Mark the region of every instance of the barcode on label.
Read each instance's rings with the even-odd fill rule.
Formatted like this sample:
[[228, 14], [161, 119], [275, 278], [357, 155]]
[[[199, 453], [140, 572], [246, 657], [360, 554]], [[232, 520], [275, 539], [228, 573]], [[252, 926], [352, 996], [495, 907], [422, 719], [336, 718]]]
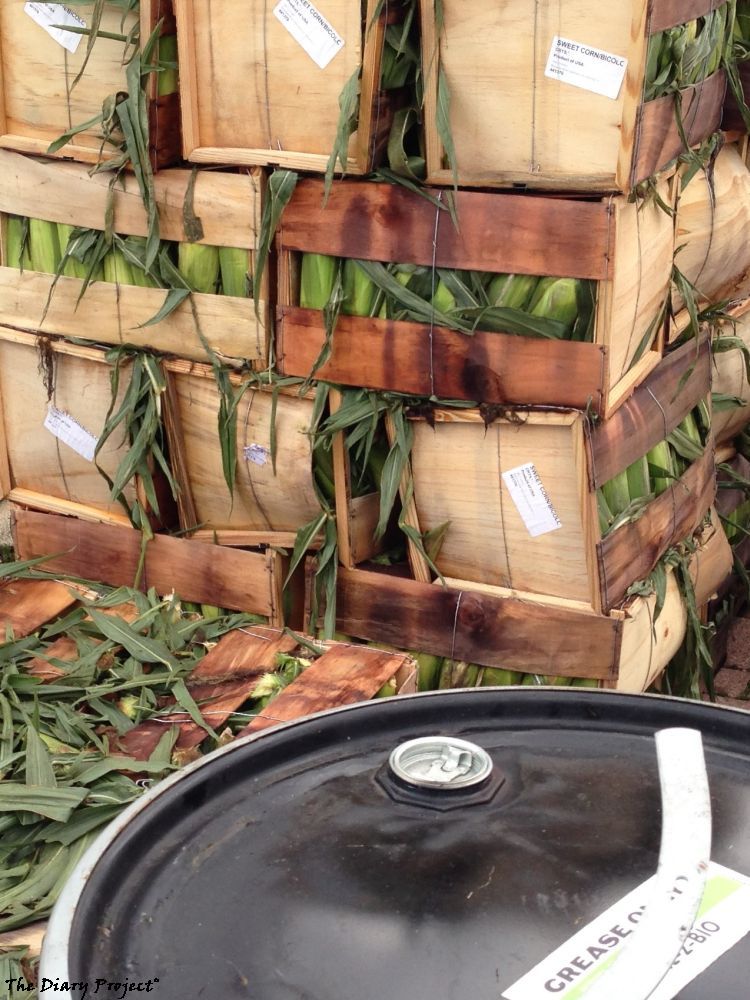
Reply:
[[502, 473], [503, 481], [531, 537], [536, 537], [562, 528], [562, 523], [556, 512], [552, 503], [533, 463], [528, 463]]
[[44, 423], [44, 427], [63, 443], [89, 462], [93, 462], [98, 438], [89, 432], [69, 414], [50, 404]]
[[27, 2], [24, 6], [24, 11], [57, 42], [71, 53], [75, 53], [84, 35], [64, 29], [67, 27], [86, 28], [86, 22], [77, 14], [62, 3], [36, 2]]

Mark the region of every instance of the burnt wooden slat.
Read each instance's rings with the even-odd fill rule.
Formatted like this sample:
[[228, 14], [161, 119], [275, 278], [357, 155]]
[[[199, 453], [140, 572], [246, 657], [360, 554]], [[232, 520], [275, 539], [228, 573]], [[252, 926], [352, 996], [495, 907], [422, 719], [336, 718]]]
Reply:
[[651, 0], [651, 8], [649, 22], [649, 34], [654, 34], [671, 27], [682, 24], [704, 15], [719, 6], [718, 0]]
[[245, 735], [317, 712], [371, 699], [386, 682], [393, 678], [408, 659], [406, 655], [361, 646], [340, 644], [327, 651], [276, 697], [262, 713], [240, 732]]
[[336, 183], [324, 208], [323, 204], [324, 186], [321, 180], [300, 181], [283, 215], [276, 240], [280, 251], [306, 251], [348, 258], [409, 263], [437, 267], [575, 277], [603, 280], [609, 277], [613, 222], [608, 200], [590, 201], [504, 193], [458, 192], [454, 194], [431, 189], [434, 198], [442, 194], [443, 205], [453, 196], [460, 226], [456, 229], [448, 211], [437, 209], [433, 203], [401, 187], [353, 181]]
[[[441, 327], [432, 328], [425, 324], [340, 315], [335, 331], [330, 358], [317, 371], [316, 377], [335, 383], [428, 396], [520, 405], [554, 405], [583, 409], [590, 403], [598, 413], [603, 405], [603, 386], [606, 349], [598, 345], [520, 337], [507, 334], [478, 332], [471, 336]], [[278, 345], [277, 362], [282, 374], [308, 377], [326, 339], [321, 311], [279, 306], [277, 330]]]
[[276, 654], [280, 652], [291, 653], [298, 645], [297, 641], [290, 635], [275, 629], [271, 629], [260, 626], [248, 626], [230, 632], [221, 638], [206, 655], [191, 673], [188, 682], [191, 686], [193, 683], [218, 682], [229, 678], [236, 679], [274, 669]]
[[684, 475], [651, 503], [637, 520], [623, 525], [603, 539], [597, 546], [603, 606], [609, 609], [622, 600], [631, 584], [648, 576], [667, 549], [689, 535], [698, 525], [712, 504], [716, 490], [714, 458], [712, 450], [708, 448], [703, 457], [692, 464]]
[[[142, 586], [155, 588], [160, 593], [176, 592], [186, 600], [267, 615], [272, 624], [280, 624], [281, 557], [274, 553], [247, 552], [221, 546], [157, 535], [147, 543]], [[52, 572], [103, 582], [113, 586], [133, 586], [141, 553], [142, 535], [134, 529], [117, 525], [92, 523], [72, 518], [17, 509], [15, 527], [16, 549], [21, 559], [60, 552], [44, 566]]]
[[[710, 390], [711, 366], [710, 339], [704, 334], [697, 353], [695, 344], [691, 342], [668, 354], [644, 383], [636, 389], [632, 397], [610, 417], [593, 428], [590, 436], [592, 489], [596, 489], [622, 471], [666, 437]], [[678, 392], [681, 380], [693, 369]]]
[[[639, 137], [637, 152], [632, 169], [632, 186], [650, 177], [662, 167], [684, 152], [684, 147], [675, 116], [675, 101], [673, 95], [667, 95], [641, 105], [638, 112], [637, 133]], [[691, 146], [695, 145], [717, 130], [720, 126], [726, 86], [726, 76], [724, 70], [720, 70], [701, 83], [682, 91], [682, 116], [686, 135]]]
[[621, 622], [606, 617], [472, 591], [461, 591], [373, 572], [339, 568], [337, 592], [337, 627], [348, 634], [489, 666], [550, 675], [612, 679], [616, 677], [621, 640]]

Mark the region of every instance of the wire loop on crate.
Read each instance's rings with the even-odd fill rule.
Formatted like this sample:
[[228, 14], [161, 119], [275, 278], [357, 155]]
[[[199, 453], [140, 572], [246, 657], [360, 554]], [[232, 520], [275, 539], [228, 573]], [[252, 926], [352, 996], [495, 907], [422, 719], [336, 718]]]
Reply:
[[437, 196], [437, 202], [432, 247], [431, 286], [431, 300], [429, 334], [429, 359], [430, 395], [435, 396], [434, 363], [434, 321], [435, 307], [434, 303], [436, 284], [436, 265], [439, 227], [441, 214], [443, 210], [442, 201], [443, 193], [441, 190]]

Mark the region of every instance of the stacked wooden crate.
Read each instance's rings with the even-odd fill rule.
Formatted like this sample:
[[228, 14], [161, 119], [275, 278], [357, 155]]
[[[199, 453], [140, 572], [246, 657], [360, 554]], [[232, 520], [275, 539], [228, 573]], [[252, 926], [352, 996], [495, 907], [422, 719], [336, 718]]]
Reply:
[[[286, 375], [315, 376], [335, 384], [411, 395], [411, 464], [401, 483], [402, 521], [409, 527], [409, 574], [369, 564], [378, 497], [351, 497], [345, 460], [338, 463], [337, 498], [340, 555], [336, 620], [341, 631], [480, 665], [547, 677], [587, 678], [625, 689], [643, 689], [659, 675], [685, 636], [687, 611], [671, 572], [664, 607], [637, 587], [671, 548], [694, 536], [700, 547], [693, 564], [701, 604], [729, 570], [729, 550], [717, 516], [710, 514], [716, 489], [712, 439], [697, 459], [639, 514], [610, 531], [602, 530], [597, 509], [597, 491], [672, 433], [697, 404], [708, 405], [711, 379], [708, 340], [663, 357], [672, 328], [668, 305], [675, 249], [674, 210], [682, 182], [674, 160], [684, 149], [681, 133], [697, 146], [719, 126], [725, 81], [721, 68], [679, 95], [685, 122], [676, 121], [674, 97], [643, 100], [649, 38], [713, 9], [710, 4], [626, 4], [604, 23], [587, 4], [555, 5], [555, 11], [521, 1], [488, 11], [485, 4], [445, 3], [439, 24], [432, 3], [421, 4], [423, 63], [427, 68], [425, 111], [428, 196], [371, 182], [342, 181], [323, 204], [323, 184], [310, 180], [299, 182], [276, 236], [279, 268], [276, 340], [278, 367]], [[341, 315], [332, 337], [323, 311], [302, 307], [300, 271], [303, 254], [428, 267], [439, 277], [446, 269], [578, 278], [596, 283], [596, 310], [592, 342], [533, 339], [482, 328], [481, 316], [469, 337], [442, 322]], [[621, 65], [620, 82], [585, 80], [597, 59]], [[428, 554], [415, 539], [439, 536], [441, 545]], [[448, 136], [437, 120], [450, 107]], [[522, 186], [524, 192], [465, 190]]]
[[[601, 488], [658, 445], [710, 395], [709, 342], [679, 344], [694, 319], [693, 302], [670, 301], [674, 265], [701, 290], [708, 269], [721, 276], [722, 288], [707, 287], [704, 305], [745, 292], [744, 261], [702, 253], [706, 221], [700, 191], [708, 176], [676, 158], [717, 133], [726, 83], [716, 44], [696, 81], [656, 98], [649, 93], [660, 34], [715, 11], [711, 0], [630, 0], [603, 21], [592, 2], [549, 4], [518, 0], [498, 8], [467, 0], [391, 2], [332, 0], [319, 4], [143, 0], [139, 23], [146, 64], [176, 31], [180, 94], [165, 93], [169, 64], [145, 78], [141, 99], [155, 178], [124, 172], [114, 185], [98, 161], [113, 112], [78, 133], [72, 125], [97, 117], [102, 95], [133, 87], [133, 69], [112, 64], [113, 35], [128, 40], [133, 24], [107, 22], [85, 65], [87, 42], [34, 22], [19, 3], [0, 0], [3, 106], [0, 148], [0, 213], [145, 238], [158, 215], [161, 240], [236, 248], [247, 254], [247, 296], [93, 281], [9, 267], [7, 221], [3, 225], [0, 289], [0, 378], [7, 457], [0, 466], [3, 492], [29, 507], [121, 525], [128, 520], [110, 486], [128, 453], [128, 439], [112, 434], [93, 462], [83, 453], [127, 399], [129, 366], [141, 351], [158, 363], [160, 440], [170, 463], [160, 487], [158, 462], [121, 484], [120, 500], [148, 511], [146, 530], [178, 531], [215, 552], [251, 547], [264, 557], [277, 610], [290, 551], [320, 550], [318, 569], [340, 556], [336, 611], [329, 605], [327, 621], [349, 635], [497, 668], [640, 689], [657, 676], [685, 631], [686, 612], [671, 574], [665, 607], [640, 584], [672, 547], [694, 536], [717, 556], [703, 556], [700, 592], [726, 571], [727, 544], [709, 513], [716, 492], [712, 441], [635, 517], [609, 530], [597, 514]], [[566, 338], [517, 335], [478, 308], [475, 323], [453, 322], [433, 304], [431, 315], [337, 315], [304, 305], [299, 291], [305, 254], [428, 269], [436, 286], [446, 270], [576, 281], [593, 303], [589, 329]], [[391, 527], [408, 535], [408, 562], [389, 570], [369, 562], [381, 549], [378, 491], [356, 496], [344, 436], [317, 450], [317, 428], [357, 388], [381, 398], [395, 449], [394, 404], [412, 445]], [[416, 120], [403, 79], [386, 87], [385, 63], [403, 57], [407, 40], [422, 47], [424, 187], [415, 190], [420, 165], [393, 141]], [[19, 32], [44, 46], [45, 122], [37, 121], [18, 83]], [[728, 191], [745, 182], [744, 148], [721, 152], [714, 173]], [[270, 167], [306, 171], [285, 207]], [[129, 349], [112, 400], [111, 365], [101, 350], [81, 342]], [[333, 172], [364, 176], [383, 163], [387, 151], [399, 169], [371, 179], [330, 179]], [[272, 224], [279, 223], [265, 278], [252, 285]], [[55, 161], [28, 158], [69, 129]], [[27, 441], [45, 419], [57, 427], [38, 449]], [[333, 472], [334, 495], [321, 494], [323, 452]], [[193, 168], [175, 166], [178, 113], [184, 158]], [[106, 141], [101, 152], [116, 172], [118, 148]], [[427, 560], [420, 537], [443, 539]], [[80, 428], [88, 434], [76, 453], [67, 447]], [[542, 530], [522, 508], [536, 504]], [[77, 12], [90, 27], [94, 7]]]

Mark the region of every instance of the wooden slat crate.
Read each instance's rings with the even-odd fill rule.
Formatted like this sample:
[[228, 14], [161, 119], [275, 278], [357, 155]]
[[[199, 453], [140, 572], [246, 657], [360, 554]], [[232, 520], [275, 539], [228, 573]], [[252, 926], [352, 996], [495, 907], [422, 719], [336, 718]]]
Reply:
[[[431, 584], [405, 578], [390, 571], [339, 568], [337, 588], [337, 627], [342, 633], [463, 661], [539, 675], [599, 680], [600, 686], [633, 692], [643, 691], [654, 682], [680, 647], [685, 635], [687, 622], [686, 610], [673, 572], [669, 569], [664, 604], [659, 616], [654, 620], [656, 597], [630, 597], [606, 615], [598, 615], [563, 600], [533, 601], [503, 590], [454, 580]], [[701, 545], [691, 562], [697, 598], [702, 603], [715, 591], [731, 567], [731, 554], [713, 512], [711, 523], [701, 528]]]
[[[120, 429], [105, 442], [94, 463], [44, 427], [51, 407], [73, 419], [83, 431], [98, 439], [104, 427], [112, 401], [109, 369], [103, 351], [39, 337], [5, 327], [0, 327], [0, 492], [2, 496], [38, 509], [71, 513], [89, 519], [121, 524], [129, 524], [123, 505], [111, 498], [109, 485], [96, 464], [112, 479], [129, 446]], [[147, 510], [148, 504], [139, 480], [136, 476], [124, 489], [125, 500], [130, 505], [138, 498]], [[157, 486], [162, 518], [170, 515], [169, 491], [160, 487], [160, 473], [155, 469], [154, 479]], [[129, 383], [128, 366], [123, 365], [116, 403], [121, 403]], [[49, 397], [44, 382], [44, 370], [52, 376], [52, 391]]]
[[[25, 0], [1, 0], [0, 5], [0, 146], [27, 153], [46, 154], [50, 144], [70, 128], [86, 122], [100, 112], [105, 98], [127, 89], [123, 42], [100, 36], [96, 41], [84, 73], [77, 85], [72, 85], [84, 62], [88, 37], [83, 35], [75, 53], [70, 52], [29, 16]], [[150, 154], [154, 168], [172, 165], [180, 158], [179, 94], [157, 97], [156, 80], [151, 76], [147, 90]], [[140, 37], [144, 43], [161, 20], [163, 34], [175, 34], [171, 0], [140, 0], [140, 15], [130, 12], [123, 21], [123, 9], [112, 3], [105, 3], [100, 27], [103, 32], [126, 34], [140, 21]], [[92, 164], [110, 154], [102, 142], [101, 126], [96, 126], [78, 134], [55, 155]], [[95, 4], [75, 4], [74, 14], [90, 27]]]
[[[197, 329], [219, 355], [263, 368], [267, 363], [267, 282], [260, 288], [257, 317], [253, 299], [195, 293], [159, 324], [143, 326], [158, 313], [168, 294], [166, 290], [100, 282], [91, 283], [79, 303], [82, 280], [62, 275], [52, 291], [53, 276], [3, 265], [0, 269], [0, 322], [27, 330], [92, 340], [111, 345], [123, 343], [197, 360], [208, 360]], [[107, 174], [90, 175], [84, 166], [36, 160], [0, 149], [0, 213], [9, 213], [94, 229], [104, 229], [109, 182]], [[251, 273], [260, 223], [265, 186], [262, 171], [256, 170], [243, 174], [208, 171], [200, 173], [194, 185], [193, 207], [204, 228], [203, 244], [247, 248]], [[191, 176], [190, 170], [171, 170], [157, 175], [155, 186], [162, 240], [185, 241], [183, 208]], [[114, 193], [114, 231], [121, 235], [146, 236], [147, 219], [135, 178], [129, 178]], [[0, 260], [6, 261], [4, 232], [0, 247]]]
[[[326, 381], [427, 396], [524, 405], [556, 405], [584, 409], [590, 406], [600, 415], [614, 410], [659, 361], [662, 336], [657, 322], [668, 296], [674, 243], [672, 219], [651, 201], [640, 208], [617, 197], [591, 201], [500, 193], [457, 192], [455, 199], [459, 228], [455, 229], [448, 212], [400, 187], [351, 181], [336, 184], [326, 207], [322, 208], [322, 183], [311, 179], [298, 184], [277, 232], [279, 267], [276, 356], [280, 372], [307, 377], [326, 338], [322, 312], [299, 308], [299, 253], [309, 252], [349, 258], [450, 268], [584, 278], [598, 281], [594, 344], [547, 340], [479, 331], [471, 336], [427, 324], [340, 315], [334, 335], [331, 356], [316, 374]], [[671, 180], [662, 179], [659, 189], [665, 201], [671, 201]], [[641, 357], [638, 351], [652, 326], [651, 339]]]
[[[680, 193], [678, 200], [675, 233], [675, 265], [698, 290], [699, 307], [725, 300], [741, 299], [750, 295], [750, 244], [746, 238], [750, 226], [750, 171], [745, 160], [747, 154], [746, 141], [724, 147], [706, 172], [698, 171]], [[690, 320], [680, 294], [674, 294], [672, 305], [675, 316], [671, 338], [683, 331]]]
[[[207, 537], [228, 545], [273, 545], [292, 548], [297, 530], [321, 513], [313, 479], [311, 442], [307, 432], [312, 416], [313, 398], [299, 398], [297, 390], [273, 391], [265, 387], [251, 386], [240, 376], [232, 376], [232, 383], [240, 397], [236, 412], [236, 444], [237, 466], [234, 494], [230, 494], [224, 477], [218, 423], [220, 396], [211, 368], [175, 361], [165, 363], [168, 389], [164, 412], [169, 437], [172, 466], [179, 487], [178, 502], [181, 528], [196, 538]], [[274, 423], [276, 451], [275, 471], [272, 454]]]
[[298, 13], [310, 4], [288, 3], [281, 15], [276, 15], [277, 6], [255, 0], [222, 0], [221, 5], [206, 0], [174, 0], [177, 19], [184, 158], [198, 163], [271, 164], [323, 173], [334, 145], [339, 117], [339, 98], [347, 81], [361, 67], [358, 127], [350, 142], [346, 173], [363, 174], [373, 169], [384, 150], [399, 94], [379, 89], [386, 11], [373, 22], [377, 0], [322, 0], [313, 9], [344, 42], [323, 70], [286, 29], [283, 14], [294, 7]]
[[[157, 535], [146, 543], [141, 584], [144, 588], [153, 587], [161, 594], [177, 593], [182, 599], [266, 616], [271, 625], [283, 625], [282, 588], [286, 567], [285, 559], [275, 551], [247, 552], [191, 540]], [[134, 586], [144, 545], [141, 533], [127, 526], [91, 523], [75, 518], [15, 508], [14, 541], [17, 557], [23, 559], [55, 555], [41, 567], [48, 572], [119, 586]]]
[[[714, 353], [712, 389], [714, 393], [737, 397], [744, 401], [744, 405], [723, 409], [714, 409], [712, 420], [712, 427], [717, 446], [728, 443], [741, 432], [750, 421], [750, 385], [748, 381], [746, 360], [740, 349]], [[739, 338], [750, 351], [750, 300], [745, 300], [728, 311], [734, 320], [734, 325], [727, 324], [723, 325], [718, 340], [722, 335]]]
[[[422, 416], [413, 420], [414, 442], [412, 451], [413, 509], [409, 514], [410, 523], [423, 532], [449, 524], [434, 564], [446, 578], [506, 589], [531, 599], [546, 595], [565, 600], [570, 605], [599, 612], [618, 606], [631, 584], [647, 576], [663, 553], [697, 527], [715, 498], [715, 472], [712, 442], [680, 478], [647, 505], [639, 518], [601, 535], [595, 491], [666, 437], [699, 401], [708, 397], [710, 381], [709, 341], [704, 336], [698, 356], [692, 343], [673, 353], [613, 417], [592, 427], [584, 415], [570, 412], [506, 413], [486, 427], [479, 410], [435, 410], [433, 427]], [[513, 502], [504, 474], [535, 478], [561, 526], [534, 536]], [[417, 579], [430, 579], [424, 560], [410, 542], [410, 556]], [[693, 372], [680, 389], [680, 380], [691, 368]]]
[[[443, 0], [444, 30], [440, 34], [434, 0], [421, 0], [423, 63], [426, 69], [425, 112], [427, 169], [429, 182], [448, 184], [453, 181], [436, 125], [439, 72], [445, 75], [450, 92], [450, 127], [456, 154], [459, 184], [473, 186], [512, 185], [581, 190], [629, 190], [670, 163], [684, 149], [675, 114], [675, 101], [672, 95], [642, 102], [648, 36], [708, 12], [716, 6], [715, 0], [630, 0], [608, 7], [605, 15], [594, 0], [566, 0], [562, 3], [545, 0], [517, 0], [489, 7], [481, 0]], [[544, 75], [555, 36], [586, 48], [591, 47], [627, 61], [624, 80], [615, 98]], [[726, 83], [723, 69], [702, 83], [681, 93], [684, 130], [692, 146], [719, 128]]]

